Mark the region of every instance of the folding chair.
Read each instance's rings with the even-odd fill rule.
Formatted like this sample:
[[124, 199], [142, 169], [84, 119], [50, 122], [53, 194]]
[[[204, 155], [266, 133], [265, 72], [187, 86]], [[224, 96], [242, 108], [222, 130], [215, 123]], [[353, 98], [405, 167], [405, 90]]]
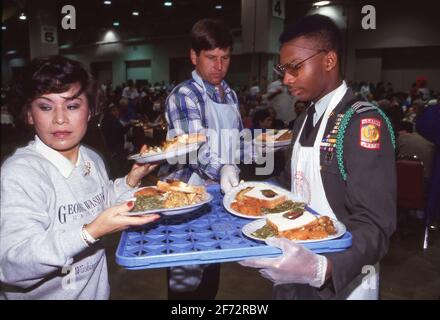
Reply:
[[[399, 208], [413, 210], [425, 210], [426, 203], [425, 196], [424, 173], [424, 169], [423, 162], [416, 156], [407, 156], [398, 159], [396, 162], [397, 176], [397, 205]], [[425, 223], [425, 232], [424, 236], [423, 249], [428, 249], [428, 235], [429, 229], [427, 223]]]

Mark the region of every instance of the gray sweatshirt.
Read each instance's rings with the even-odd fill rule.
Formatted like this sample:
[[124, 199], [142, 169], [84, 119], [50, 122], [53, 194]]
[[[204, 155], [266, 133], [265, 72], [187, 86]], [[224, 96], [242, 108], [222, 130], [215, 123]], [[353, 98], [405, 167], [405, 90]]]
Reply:
[[105, 253], [100, 241], [89, 248], [81, 236], [82, 225], [90, 222], [106, 208], [114, 204], [117, 198], [131, 189], [122, 178], [113, 182], [109, 180], [104, 164], [100, 156], [82, 145], [76, 166], [59, 153], [47, 146], [37, 137], [27, 146], [19, 149], [2, 165], [1, 172], [0, 249], [0, 280], [2, 284], [0, 298], [13, 299], [107, 299], [109, 295], [109, 288]]

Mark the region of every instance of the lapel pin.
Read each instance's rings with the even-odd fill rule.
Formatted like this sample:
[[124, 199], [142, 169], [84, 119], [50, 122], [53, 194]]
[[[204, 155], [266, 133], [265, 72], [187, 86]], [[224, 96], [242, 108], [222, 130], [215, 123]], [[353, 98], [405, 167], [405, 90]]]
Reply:
[[91, 171], [91, 166], [90, 162], [86, 161], [85, 160], [84, 167], [84, 176], [90, 175]]

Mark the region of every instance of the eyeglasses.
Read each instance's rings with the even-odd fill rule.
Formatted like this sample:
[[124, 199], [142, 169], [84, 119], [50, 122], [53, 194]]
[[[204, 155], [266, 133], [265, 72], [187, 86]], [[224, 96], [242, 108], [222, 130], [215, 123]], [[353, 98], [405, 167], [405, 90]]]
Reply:
[[312, 58], [323, 52], [328, 53], [328, 51], [326, 50], [320, 50], [311, 56], [303, 60], [298, 63], [294, 64], [292, 62], [284, 64], [280, 64], [276, 65], [273, 69], [279, 76], [284, 77], [286, 72], [295, 77], [297, 77], [300, 69], [302, 67], [303, 63]]

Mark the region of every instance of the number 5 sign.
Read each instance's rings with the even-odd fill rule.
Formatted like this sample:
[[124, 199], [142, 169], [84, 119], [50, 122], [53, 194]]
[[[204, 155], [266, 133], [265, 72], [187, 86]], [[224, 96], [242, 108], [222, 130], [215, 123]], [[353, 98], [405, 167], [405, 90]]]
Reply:
[[48, 26], [42, 26], [41, 29], [41, 39], [42, 43], [49, 44], [57, 44], [57, 29], [56, 27]]
[[272, 13], [273, 17], [284, 19], [285, 18], [285, 14], [284, 10], [285, 6], [285, 0], [272, 0]]

